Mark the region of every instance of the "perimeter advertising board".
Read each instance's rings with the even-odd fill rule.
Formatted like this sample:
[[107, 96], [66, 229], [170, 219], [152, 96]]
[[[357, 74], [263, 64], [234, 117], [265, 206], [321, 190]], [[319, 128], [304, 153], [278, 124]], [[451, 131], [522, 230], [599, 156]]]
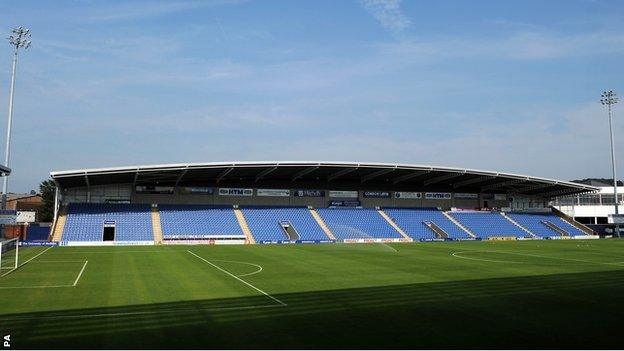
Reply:
[[219, 188], [218, 193], [219, 195], [224, 196], [242, 196], [249, 197], [253, 196], [253, 189], [245, 188]]
[[396, 192], [395, 191], [394, 196], [396, 199], [421, 199], [422, 197], [422, 193], [418, 192]]
[[329, 191], [329, 197], [332, 198], [358, 198], [358, 192], [356, 191]]
[[451, 197], [451, 193], [444, 193], [432, 192], [430, 193], [425, 193], [425, 199], [432, 200], [450, 200], [452, 196]]
[[366, 198], [390, 198], [390, 192], [384, 191], [364, 191], [363, 193], [363, 197]]
[[325, 191], [323, 190], [315, 190], [301, 189], [297, 189], [299, 190], [294, 190], [294, 196], [297, 197], [325, 197]]
[[290, 197], [290, 190], [288, 189], [257, 189], [257, 196], [274, 197]]

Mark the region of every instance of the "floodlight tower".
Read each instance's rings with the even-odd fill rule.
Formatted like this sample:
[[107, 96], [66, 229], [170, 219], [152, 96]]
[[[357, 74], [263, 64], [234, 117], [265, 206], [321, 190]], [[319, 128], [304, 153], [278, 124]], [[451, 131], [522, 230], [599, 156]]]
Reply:
[[[10, 157], [10, 147], [13, 111], [14, 92], [16, 71], [18, 52], [20, 48], [25, 49], [29, 48], [31, 44], [30, 38], [31, 34], [29, 29], [26, 29], [20, 26], [11, 30], [11, 34], [8, 38], [9, 43], [14, 48], [12, 67], [12, 73], [9, 103], [8, 123], [7, 128], [6, 140], [5, 159], [4, 166], [9, 167]], [[3, 186], [1, 204], [2, 209], [6, 208], [8, 185], [8, 178], [6, 175], [3, 180]]]
[[[611, 150], [612, 164], [613, 178], [614, 188], [615, 210], [615, 217], [617, 217], [619, 213], [619, 206], [617, 186], [617, 177], [616, 164], [614, 140], [614, 136], [612, 114], [612, 106], [618, 102], [617, 94], [611, 90], [605, 91], [602, 93], [600, 102], [608, 107], [608, 112], [610, 132], [610, 138]], [[618, 219], [615, 219], [615, 230], [619, 239], [620, 236], [619, 225], [617, 222]]]

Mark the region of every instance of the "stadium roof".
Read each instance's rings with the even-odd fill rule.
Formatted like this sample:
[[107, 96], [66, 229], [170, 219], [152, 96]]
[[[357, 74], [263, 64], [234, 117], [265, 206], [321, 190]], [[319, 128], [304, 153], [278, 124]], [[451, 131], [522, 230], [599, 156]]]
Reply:
[[551, 197], [596, 191], [600, 188], [583, 184], [516, 174], [458, 168], [403, 164], [337, 162], [295, 161], [281, 162], [272, 161], [268, 162], [231, 162], [195, 163], [137, 166], [61, 171], [56, 171], [49, 173], [60, 187], [86, 187], [98, 185], [131, 183], [137, 185], [179, 186], [260, 187], [326, 189], [357, 189], [415, 191], [440, 191], [518, 194], [532, 196]]

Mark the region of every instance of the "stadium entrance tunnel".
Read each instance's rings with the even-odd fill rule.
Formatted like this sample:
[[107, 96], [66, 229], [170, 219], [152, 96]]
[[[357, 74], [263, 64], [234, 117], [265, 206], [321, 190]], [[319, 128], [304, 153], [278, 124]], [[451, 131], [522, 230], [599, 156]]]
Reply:
[[280, 224], [284, 232], [287, 236], [289, 240], [293, 241], [300, 240], [300, 236], [299, 235], [292, 224], [288, 221], [281, 221]]
[[105, 225], [103, 229], [103, 241], [114, 241], [115, 239], [115, 226], [107, 226]]

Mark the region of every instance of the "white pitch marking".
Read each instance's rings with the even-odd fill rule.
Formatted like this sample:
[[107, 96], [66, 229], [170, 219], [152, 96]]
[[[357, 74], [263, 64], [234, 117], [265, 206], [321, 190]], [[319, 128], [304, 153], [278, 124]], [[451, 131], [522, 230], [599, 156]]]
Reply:
[[[499, 263], [520, 263], [522, 262], [508, 261], [492, 260], [475, 258], [460, 256], [460, 254], [470, 252], [475, 252], [472, 250], [470, 251], [466, 251], [456, 252], [452, 253], [452, 256], [459, 258], [470, 260], [481, 261]], [[487, 251], [475, 251], [478, 252], [489, 252]]]
[[85, 261], [84, 264], [75, 281], [73, 284], [74, 288], [76, 286], [84, 271], [88, 263], [88, 261]]
[[[623, 266], [618, 262], [600, 262], [590, 261], [578, 259], [557, 257], [540, 255], [523, 253], [512, 252], [506, 251], [499, 251], [477, 250], [465, 250], [467, 251], [457, 252], [456, 253], [477, 252], [485, 252], [507, 254], [525, 256], [542, 258], [559, 260], [580, 262], [592, 264], [606, 265], [613, 266]], [[452, 254], [454, 257], [477, 260], [477, 259], [473, 258], [469, 258], [458, 256], [453, 253]], [[496, 261], [494, 262], [511, 263], [518, 263], [520, 262], [504, 261]], [[484, 259], [478, 259], [482, 261]], [[527, 263], [526, 261], [522, 263]]]
[[33, 262], [34, 263], [84, 263], [84, 260], [51, 260], [41, 261], [42, 260]]
[[[101, 313], [97, 314], [81, 314], [67, 315], [45, 316], [22, 317], [10, 318], [0, 318], [0, 321], [31, 320], [54, 319], [85, 318], [113, 317], [120, 316], [145, 315], [154, 314], [165, 314], [183, 312], [212, 311], [248, 310], [257, 309], [284, 307], [284, 305], [271, 304], [270, 305], [241, 306], [206, 308], [185, 308], [165, 310], [146, 311], [138, 312]], [[58, 286], [62, 288], [66, 286]]]
[[225, 270], [209, 261], [188, 250], [187, 251], [187, 252], [216, 268], [221, 271], [227, 274], [235, 279], [248, 286], [270, 298], [276, 302], [283, 306], [287, 306], [287, 304], [258, 288], [242, 279], [231, 273]]
[[254, 275], [261, 272], [263, 269], [263, 267], [259, 265], [252, 263], [244, 262], [240, 261], [222, 260], [213, 260], [211, 261], [222, 262], [226, 262], [244, 264], [254, 266], [258, 268], [256, 271], [248, 273], [237, 275], [239, 277], [249, 276]]
[[56, 288], [73, 287], [73, 285], [44, 285], [42, 286], [8, 286], [0, 287], [0, 289], [30, 289], [49, 288]]
[[3, 277], [9, 274], [19, 268], [23, 266], [34, 259], [38, 257], [49, 250], [55, 246], [51, 246], [49, 247], [33, 257], [19, 265], [19, 266], [7, 272], [0, 276], [1, 277]]

